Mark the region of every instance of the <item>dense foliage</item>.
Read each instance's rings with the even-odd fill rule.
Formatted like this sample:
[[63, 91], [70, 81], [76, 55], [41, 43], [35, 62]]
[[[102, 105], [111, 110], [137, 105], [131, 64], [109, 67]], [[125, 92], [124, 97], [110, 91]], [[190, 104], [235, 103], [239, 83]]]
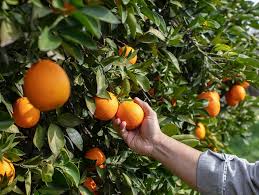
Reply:
[[[160, 163], [146, 157], [140, 156], [131, 151], [113, 129], [110, 122], [101, 122], [93, 118], [95, 106], [92, 96], [107, 97], [107, 91], [113, 91], [120, 100], [137, 96], [146, 101], [157, 111], [162, 130], [171, 136], [178, 134], [193, 134], [197, 122], [202, 122], [206, 127], [206, 139], [201, 142], [187, 136], [180, 140], [201, 150], [211, 149], [227, 152], [231, 136], [238, 135], [244, 138], [249, 135], [248, 128], [256, 118], [253, 109], [259, 106], [259, 100], [248, 96], [245, 101], [234, 107], [226, 106], [224, 95], [233, 84], [247, 80], [253, 86], [259, 86], [259, 72], [258, 38], [249, 31], [250, 27], [259, 29], [259, 4], [255, 5], [251, 2], [242, 0], [212, 0], [208, 1], [198, 0], [189, 1], [157, 0], [47, 0], [2, 0], [0, 11], [0, 131], [0, 156], [4, 156], [13, 161], [16, 169], [16, 177], [13, 183], [1, 189], [0, 194], [12, 193], [23, 194], [80, 194], [91, 194], [82, 184], [86, 177], [92, 177], [97, 182], [99, 194], [186, 194], [195, 193], [176, 177], [171, 175]], [[35, 128], [28, 129], [18, 128], [12, 121], [12, 105], [18, 97], [23, 96], [23, 77], [28, 67], [39, 60], [48, 58], [57, 61], [68, 73], [72, 87], [69, 101], [62, 107], [54, 111], [41, 113], [41, 120]], [[197, 95], [207, 90], [217, 90], [221, 95], [221, 113], [216, 117], [210, 118], [202, 107], [208, 103], [197, 99]], [[84, 159], [84, 152], [93, 147], [100, 147], [107, 157], [106, 168], [93, 168], [94, 162]], [[118, 49], [126, 44], [134, 48], [136, 52], [132, 52], [127, 59], [118, 55]], [[132, 65], [128, 63], [137, 54], [137, 64]], [[171, 99], [176, 99], [176, 105], [171, 103]]]

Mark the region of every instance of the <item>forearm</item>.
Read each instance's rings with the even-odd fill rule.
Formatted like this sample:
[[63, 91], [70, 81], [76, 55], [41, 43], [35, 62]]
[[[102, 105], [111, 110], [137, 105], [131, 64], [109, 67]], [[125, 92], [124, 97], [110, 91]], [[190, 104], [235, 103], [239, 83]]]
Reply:
[[171, 171], [182, 179], [193, 188], [196, 188], [196, 174], [199, 157], [201, 153], [200, 151], [194, 149], [171, 138], [164, 134], [161, 134], [157, 139], [156, 143], [154, 145], [154, 149], [152, 157], [159, 161]]

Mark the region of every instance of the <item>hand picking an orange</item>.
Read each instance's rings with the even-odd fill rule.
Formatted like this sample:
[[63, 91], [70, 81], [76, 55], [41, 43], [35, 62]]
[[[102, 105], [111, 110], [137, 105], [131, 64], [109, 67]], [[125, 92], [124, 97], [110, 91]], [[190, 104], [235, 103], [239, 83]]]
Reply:
[[26, 97], [24, 97], [17, 99], [17, 100], [13, 107], [13, 116], [15, 124], [20, 127], [25, 128], [30, 128], [36, 125], [38, 122], [40, 118], [40, 111], [32, 105]]
[[116, 118], [120, 118], [121, 121], [125, 121], [127, 125], [127, 129], [130, 130], [132, 130], [138, 127], [142, 122], [144, 118], [144, 113], [142, 109], [139, 105], [132, 101], [125, 101], [121, 103], [120, 104], [118, 110], [116, 114]]
[[62, 106], [68, 99], [70, 95], [70, 82], [68, 77], [66, 73], [63, 68], [56, 63], [50, 60], [41, 60], [36, 63], [32, 65], [32, 66], [27, 72], [24, 78], [24, 91], [25, 95], [33, 105], [41, 111], [49, 111], [57, 108]]

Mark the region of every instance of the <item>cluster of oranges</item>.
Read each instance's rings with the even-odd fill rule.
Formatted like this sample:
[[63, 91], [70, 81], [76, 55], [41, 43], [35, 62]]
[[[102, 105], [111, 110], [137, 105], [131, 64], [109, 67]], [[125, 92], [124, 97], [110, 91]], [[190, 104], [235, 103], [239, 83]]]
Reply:
[[[87, 159], [96, 161], [96, 166], [102, 169], [106, 168], [105, 167], [104, 162], [105, 164], [106, 159], [105, 155], [102, 150], [96, 147], [89, 150], [85, 153], [85, 158]], [[88, 176], [84, 182], [84, 186], [89, 190], [95, 194], [97, 194], [97, 187], [96, 183], [93, 178], [89, 177]]]
[[97, 119], [104, 121], [106, 121], [110, 120], [116, 116], [116, 117], [121, 119], [121, 120], [126, 122], [128, 130], [132, 130], [136, 128], [141, 124], [144, 117], [144, 113], [142, 109], [139, 105], [132, 101], [124, 101], [119, 104], [119, 103], [116, 97], [113, 93], [109, 92], [110, 99], [108, 99], [97, 97], [94, 98], [96, 107], [94, 115]]
[[49, 111], [57, 108], [62, 106], [68, 99], [70, 95], [70, 84], [69, 79], [66, 73], [63, 68], [56, 63], [50, 60], [41, 60], [31, 66], [31, 68], [27, 72], [24, 78], [24, 97], [19, 98], [15, 103], [13, 107], [13, 116], [15, 123], [19, 126], [23, 128], [30, 128], [36, 125], [40, 118], [40, 111]]
[[[50, 60], [39, 60], [38, 62], [32, 65], [25, 75], [24, 80], [24, 96], [17, 99], [13, 106], [13, 118], [16, 125], [23, 128], [30, 128], [36, 125], [40, 119], [40, 112], [45, 112], [50, 111], [62, 106], [68, 99], [70, 95], [70, 83], [67, 75], [63, 68], [56, 63]], [[132, 130], [139, 126], [144, 118], [144, 114], [142, 108], [137, 104], [132, 101], [125, 101], [119, 104], [119, 103], [116, 97], [113, 93], [109, 92], [110, 99], [95, 97], [94, 98], [96, 104], [96, 108], [94, 116], [98, 119], [104, 121], [111, 120], [115, 115], [127, 123], [127, 129]], [[103, 152], [98, 148], [93, 148], [85, 153], [85, 158], [92, 160], [96, 160], [96, 167], [105, 168], [104, 162], [107, 160]], [[11, 162], [8, 159], [4, 158], [0, 163], [0, 182], [4, 175], [8, 177], [10, 183], [14, 180], [15, 170]], [[96, 192], [96, 184], [92, 178], [87, 178], [84, 184], [91, 192]], [[119, 49], [119, 55], [124, 55], [125, 58], [135, 50], [127, 45]], [[130, 64], [135, 64], [137, 60], [137, 56], [135, 54], [129, 61]]]
[[[244, 82], [240, 84], [236, 84], [231, 87], [229, 91], [225, 94], [225, 98], [227, 105], [231, 106], [235, 106], [245, 99], [246, 93], [245, 89], [246, 89], [251, 85], [246, 81], [244, 81]], [[198, 99], [204, 99], [208, 101], [208, 105], [205, 108], [210, 117], [216, 117], [220, 112], [220, 95], [215, 91], [210, 91], [208, 92], [204, 92], [198, 95]], [[200, 139], [204, 139], [206, 135], [206, 130], [203, 124], [199, 122], [196, 127], [195, 132], [196, 137]]]

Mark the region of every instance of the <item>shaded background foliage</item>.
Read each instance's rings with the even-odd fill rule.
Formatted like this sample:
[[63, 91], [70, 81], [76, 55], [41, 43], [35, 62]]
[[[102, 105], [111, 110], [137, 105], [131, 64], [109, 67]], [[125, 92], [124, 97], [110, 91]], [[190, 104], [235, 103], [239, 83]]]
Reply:
[[[165, 169], [160, 163], [146, 157], [141, 157], [130, 151], [108, 122], [101, 122], [92, 118], [95, 107], [92, 97], [96, 95], [100, 97], [107, 97], [106, 90], [115, 92], [120, 100], [137, 96], [148, 102], [157, 111], [162, 130], [171, 136], [178, 134], [192, 134], [196, 123], [201, 120], [207, 127], [207, 136], [204, 141], [182, 139], [182, 141], [201, 150], [214, 149], [225, 152], [229, 152], [228, 146], [232, 136], [238, 136], [245, 140], [249, 135], [248, 128], [255, 120], [254, 108], [258, 108], [258, 99], [249, 96], [237, 107], [231, 108], [226, 105], [224, 95], [233, 84], [247, 80], [255, 87], [259, 86], [258, 71], [259, 64], [258, 49], [258, 38], [249, 32], [250, 27], [258, 29], [259, 4], [241, 0], [181, 1], [165, 0], [161, 1], [149, 0], [117, 0], [113, 1], [99, 0], [52, 0], [47, 1], [33, 0], [2, 0], [0, 14], [1, 27], [0, 32], [0, 63], [1, 67], [0, 72], [0, 156], [5, 155], [15, 163], [17, 176], [14, 182], [0, 193], [37, 194], [79, 194], [91, 194], [81, 185], [86, 176], [91, 176], [97, 181], [99, 193], [104, 194], [191, 194], [196, 193]], [[12, 104], [18, 97], [23, 95], [22, 85], [24, 72], [40, 58], [50, 58], [58, 62], [67, 72], [71, 81], [72, 91], [70, 99], [63, 107], [51, 112], [41, 114], [41, 119], [37, 127], [30, 129], [22, 129], [15, 126], [11, 118]], [[221, 114], [215, 118], [209, 118], [203, 108], [208, 102], [196, 100], [197, 94], [207, 90], [217, 90], [221, 95]], [[100, 147], [107, 156], [106, 169], [93, 170], [89, 168], [94, 163], [83, 159], [84, 151], [95, 146]], [[118, 55], [118, 48], [126, 44], [134, 47], [137, 51], [130, 54], [126, 60]], [[136, 65], [130, 65], [127, 61], [136, 55], [139, 57]], [[55, 133], [60, 137], [53, 140], [57, 148], [55, 149], [49, 139]], [[174, 97], [177, 101], [176, 106], [172, 106], [171, 101]]]

